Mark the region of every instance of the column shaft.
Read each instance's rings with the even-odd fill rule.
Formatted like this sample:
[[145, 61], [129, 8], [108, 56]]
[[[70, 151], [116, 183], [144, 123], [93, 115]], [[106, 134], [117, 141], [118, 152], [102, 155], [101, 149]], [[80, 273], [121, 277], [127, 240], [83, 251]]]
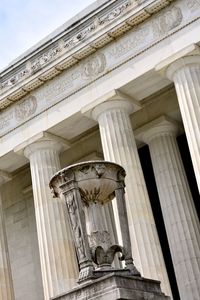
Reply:
[[157, 185], [160, 200], [171, 253], [181, 300], [192, 300], [199, 299], [200, 295], [200, 227], [199, 222], [185, 173], [178, 148], [175, 136], [172, 132], [165, 133], [150, 140], [149, 145], [151, 157]]
[[75, 286], [76, 279], [78, 278], [78, 273], [74, 247], [71, 236], [71, 230], [69, 226], [67, 213], [65, 204], [63, 199], [57, 198], [53, 198], [50, 191], [49, 184], [50, 178], [60, 169], [59, 152], [54, 142], [48, 141], [43, 141], [30, 145], [25, 150], [25, 154], [30, 160], [31, 173], [35, 207], [35, 212], [38, 236], [41, 265], [43, 283], [45, 300], [49, 300], [49, 298], [65, 292]]
[[182, 58], [177, 61], [170, 66], [167, 71], [167, 76], [174, 81], [182, 117], [187, 138], [192, 160], [195, 173], [199, 190], [200, 192], [200, 56], [191, 56]]
[[[140, 163], [140, 162], [128, 112], [120, 103], [123, 102], [128, 103], [125, 101], [110, 101], [111, 105], [117, 106], [106, 110], [106, 102], [99, 106], [101, 113], [98, 114], [98, 106], [94, 111], [94, 115], [97, 114], [99, 124], [102, 143], [105, 160], [112, 161], [118, 163], [124, 167], [127, 173], [126, 182], [126, 192], [127, 206], [129, 225], [132, 245], [133, 255], [136, 267], [142, 272], [145, 277], [156, 279], [160, 280], [163, 291], [169, 295], [171, 294], [168, 279], [161, 249], [153, 216]], [[114, 212], [117, 220], [117, 209], [115, 203], [114, 208]]]
[[4, 221], [2, 204], [1, 193], [0, 194], [0, 299], [5, 300], [13, 300], [14, 298], [13, 286], [12, 281], [11, 272], [8, 254], [8, 248], [6, 234]]

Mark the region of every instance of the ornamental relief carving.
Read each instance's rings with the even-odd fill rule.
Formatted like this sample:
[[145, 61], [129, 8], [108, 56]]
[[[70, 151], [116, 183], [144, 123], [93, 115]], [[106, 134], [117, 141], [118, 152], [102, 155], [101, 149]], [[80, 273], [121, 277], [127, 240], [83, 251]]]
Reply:
[[24, 117], [17, 107], [21, 103], [29, 97], [24, 98], [22, 102], [14, 103], [10, 108], [5, 110], [0, 113], [0, 137], [17, 127], [25, 120], [26, 121], [38, 113], [42, 112], [63, 99], [67, 100], [71, 95], [80, 90], [91, 82], [101, 77], [109, 71], [112, 71], [125, 62], [133, 58], [153, 45], [166, 37], [169, 33], [172, 34], [173, 30], [177, 30], [191, 22], [191, 14], [195, 18], [199, 10], [195, 10], [195, 13], [188, 13], [188, 9], [186, 9], [186, 0], [182, 1], [177, 1], [177, 4], [165, 9], [154, 17], [139, 25], [136, 28], [114, 42], [109, 44], [99, 52], [99, 51], [78, 63], [69, 69], [63, 72], [52, 80], [46, 83], [33, 92], [37, 100], [37, 109], [35, 106], [34, 101], [29, 101], [32, 103], [25, 102], [21, 107], [24, 113]]
[[104, 71], [106, 66], [106, 58], [104, 54], [100, 52], [96, 54], [91, 56], [90, 58], [86, 60], [82, 67], [82, 78], [85, 79], [94, 78]]
[[1, 83], [0, 84], [0, 90], [14, 85], [26, 77], [30, 76], [35, 73], [41, 69], [46, 65], [57, 58], [61, 53], [66, 52], [70, 49], [75, 46], [82, 41], [95, 30], [99, 27], [108, 23], [119, 17], [119, 16], [125, 12], [128, 7], [132, 5], [132, 0], [127, 0], [122, 4], [115, 8], [110, 12], [106, 14], [101, 17], [95, 17], [92, 21], [92, 23], [82, 30], [77, 34], [68, 40], [66, 41], [63, 39], [60, 40], [58, 45], [42, 54], [40, 57], [32, 61], [29, 61], [27, 65], [24, 69], [7, 80]]
[[152, 23], [153, 28], [154, 36], [158, 38], [159, 37], [162, 35], [167, 33], [181, 24], [183, 17], [180, 7], [174, 6], [165, 11], [162, 15], [161, 13], [158, 18], [154, 21]]
[[2, 116], [0, 118], [0, 130], [3, 130], [9, 126], [14, 116], [13, 111], [9, 112], [7, 114], [7, 112]]
[[119, 43], [114, 47], [110, 50], [109, 55], [114, 58], [119, 58], [124, 55], [125, 55], [130, 51], [134, 49], [135, 50], [139, 49], [144, 43], [150, 32], [150, 30], [149, 26], [141, 26], [141, 28], [138, 28], [133, 31], [132, 36], [123, 40], [123, 42]]
[[196, 11], [195, 10], [200, 8], [200, 0], [187, 0], [187, 4], [188, 8], [192, 11]]
[[40, 89], [40, 98], [45, 99], [48, 103], [51, 101], [55, 101], [55, 97], [59, 96], [63, 94], [68, 95], [78, 89], [79, 89], [91, 80], [93, 80], [99, 76], [105, 71], [106, 65], [106, 57], [104, 53], [100, 52], [90, 56], [88, 59], [83, 60], [83, 62], [78, 64], [69, 71], [57, 76], [53, 82], [48, 83]]
[[15, 107], [15, 114], [16, 120], [20, 121], [25, 119], [29, 117], [34, 114], [37, 108], [37, 101], [35, 97], [34, 96], [30, 96], [28, 97], [27, 97]]
[[36, 72], [40, 69], [45, 65], [55, 59], [62, 50], [61, 46], [57, 46], [56, 48], [52, 49], [45, 53], [39, 58], [35, 60], [31, 63], [31, 73], [35, 73]]
[[70, 193], [67, 194], [66, 198], [66, 202], [70, 218], [70, 219], [72, 230], [74, 234], [75, 243], [77, 254], [80, 260], [83, 260], [86, 256], [85, 250], [84, 246], [81, 232], [81, 228], [79, 224], [78, 217], [77, 207], [74, 195], [71, 191]]
[[153, 20], [149, 20], [142, 24], [137, 28], [133, 30], [131, 36], [122, 38], [120, 43], [119, 41], [116, 46], [112, 48], [109, 52], [110, 58], [119, 58], [126, 55], [130, 52], [132, 56], [133, 50], [137, 55], [137, 51], [141, 51], [162, 37], [162, 38], [166, 35], [172, 30], [178, 27], [181, 23], [183, 19], [183, 15], [180, 7], [176, 6], [171, 7], [166, 9], [161, 13]]

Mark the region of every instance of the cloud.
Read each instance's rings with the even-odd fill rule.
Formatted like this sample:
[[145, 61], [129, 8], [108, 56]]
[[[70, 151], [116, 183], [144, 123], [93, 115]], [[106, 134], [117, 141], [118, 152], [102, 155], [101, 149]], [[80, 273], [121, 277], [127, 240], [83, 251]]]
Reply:
[[92, 0], [28, 0], [1, 0], [0, 3], [0, 70], [14, 59], [43, 38], [83, 9], [94, 1]]

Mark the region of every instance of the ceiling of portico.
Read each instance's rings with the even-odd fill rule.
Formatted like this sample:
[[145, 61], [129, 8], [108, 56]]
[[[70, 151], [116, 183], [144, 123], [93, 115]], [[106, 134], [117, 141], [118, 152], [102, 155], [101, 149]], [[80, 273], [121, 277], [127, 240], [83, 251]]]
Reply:
[[[141, 105], [141, 108], [132, 114], [132, 124], [134, 129], [161, 115], [162, 114], [166, 114], [170, 116], [179, 121], [181, 120], [176, 94], [173, 84], [168, 80], [158, 74], [154, 71], [151, 71], [131, 82], [119, 89], [119, 91], [126, 95], [131, 99], [138, 101]], [[73, 143], [77, 141], [80, 137], [85, 136], [98, 126], [97, 122], [86, 116], [79, 113], [74, 115], [48, 130], [51, 133], [62, 137]]]
[[139, 77], [133, 81], [122, 87], [120, 90], [121, 91], [134, 99], [138, 101], [140, 101], [152, 95], [166, 87], [170, 85], [171, 83], [168, 79], [155, 72], [156, 71], [152, 70], [148, 72]]

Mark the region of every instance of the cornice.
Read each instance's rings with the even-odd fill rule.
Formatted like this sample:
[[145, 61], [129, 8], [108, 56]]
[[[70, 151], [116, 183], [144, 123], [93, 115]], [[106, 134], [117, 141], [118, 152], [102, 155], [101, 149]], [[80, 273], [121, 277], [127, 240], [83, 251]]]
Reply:
[[97, 10], [96, 14], [93, 13], [70, 27], [63, 32], [54, 39], [47, 42], [31, 53], [4, 71], [0, 75], [0, 111], [17, 101], [36, 88], [77, 63], [84, 58], [101, 48], [137, 25], [143, 22], [148, 18], [170, 4], [173, 0], [117, 0], [115, 1], [110, 1]]

